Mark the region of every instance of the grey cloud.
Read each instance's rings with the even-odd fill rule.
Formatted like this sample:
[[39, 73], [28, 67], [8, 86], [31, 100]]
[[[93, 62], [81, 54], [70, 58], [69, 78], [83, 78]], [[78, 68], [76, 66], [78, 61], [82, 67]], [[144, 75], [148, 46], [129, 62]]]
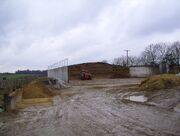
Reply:
[[[150, 2], [145, 4], [144, 5], [143, 7], [139, 7], [134, 13], [135, 14], [132, 21], [135, 22], [135, 25], [132, 25], [137, 29], [134, 31], [138, 32], [135, 34], [144, 35], [142, 36], [149, 35], [150, 35], [154, 33], [168, 33], [178, 30], [176, 29], [180, 29], [180, 19], [179, 21], [180, 15], [180, 2], [176, 0], [170, 0], [172, 1], [166, 0], [154, 1], [154, 0]], [[138, 18], [136, 17], [139, 16]]]
[[167, 40], [178, 40], [180, 32], [179, 25], [179, 14], [180, 9], [178, 0], [168, 1], [170, 0], [153, 0], [149, 1], [141, 0], [91, 0], [40, 0], [36, 1], [28, 0], [2, 0], [0, 4], [0, 31], [0, 71], [13, 71], [19, 69], [45, 69], [50, 64], [67, 57], [70, 59], [71, 64], [89, 61], [93, 61], [107, 59], [109, 60], [124, 54], [124, 49], [132, 49], [131, 54], [136, 55], [140, 53], [146, 45], [152, 42]]

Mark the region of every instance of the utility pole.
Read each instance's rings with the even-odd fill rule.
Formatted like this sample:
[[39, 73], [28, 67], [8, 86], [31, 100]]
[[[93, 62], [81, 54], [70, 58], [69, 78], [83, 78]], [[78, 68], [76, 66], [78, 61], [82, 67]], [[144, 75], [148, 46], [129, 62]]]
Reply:
[[127, 64], [126, 64], [128, 67], [129, 61], [128, 63], [129, 59], [128, 54], [130, 50], [123, 50], [125, 51], [127, 56], [126, 55], [127, 59]]

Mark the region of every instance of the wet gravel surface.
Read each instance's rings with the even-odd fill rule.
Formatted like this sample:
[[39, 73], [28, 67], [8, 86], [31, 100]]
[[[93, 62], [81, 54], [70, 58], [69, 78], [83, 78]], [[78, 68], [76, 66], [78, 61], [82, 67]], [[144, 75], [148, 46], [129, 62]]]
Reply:
[[[162, 97], [165, 95], [166, 91], [162, 93], [158, 92], [157, 98], [155, 93], [147, 95], [152, 99], [146, 102], [134, 102], [122, 99], [126, 96], [131, 95], [143, 94], [144, 92], [141, 93], [134, 91], [133, 87], [123, 86], [126, 85], [135, 84], [139, 83], [142, 79], [118, 79], [114, 80], [98, 80], [83, 82], [72, 82], [72, 87], [61, 91], [71, 93], [74, 95], [55, 96], [54, 101], [54, 105], [49, 107], [34, 106], [22, 110], [16, 114], [0, 116], [0, 136], [156, 136], [180, 136], [180, 113], [173, 111], [170, 105], [176, 104], [180, 99], [179, 90], [174, 88], [173, 95], [168, 93], [169, 97]], [[170, 99], [171, 104], [162, 105], [163, 98], [168, 103], [167, 99]], [[160, 100], [160, 105], [157, 104]], [[176, 96], [173, 100], [174, 95]]]

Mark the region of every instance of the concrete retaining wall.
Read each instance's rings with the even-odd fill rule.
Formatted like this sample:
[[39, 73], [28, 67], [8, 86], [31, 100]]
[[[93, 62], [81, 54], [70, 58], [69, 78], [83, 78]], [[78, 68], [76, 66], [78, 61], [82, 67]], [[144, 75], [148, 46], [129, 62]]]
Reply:
[[63, 82], [68, 83], [68, 67], [66, 66], [67, 67], [62, 67], [48, 70], [48, 78], [53, 78], [58, 80], [59, 81], [65, 81]]
[[159, 72], [158, 68], [147, 66], [140, 66], [138, 67], [130, 67], [130, 76], [133, 77], [148, 77], [159, 73]]
[[8, 95], [5, 96], [5, 110], [8, 111], [12, 110], [16, 108], [16, 103], [21, 101], [22, 99], [22, 95], [23, 89], [17, 89], [17, 90], [13, 92]]

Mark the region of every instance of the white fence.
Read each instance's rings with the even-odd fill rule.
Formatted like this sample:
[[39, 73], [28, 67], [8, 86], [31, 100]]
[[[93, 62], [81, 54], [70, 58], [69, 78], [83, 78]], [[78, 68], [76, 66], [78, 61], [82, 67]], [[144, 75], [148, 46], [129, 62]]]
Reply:
[[65, 59], [48, 67], [48, 78], [52, 78], [56, 79], [61, 82], [62, 80], [66, 85], [68, 82], [68, 59]]

